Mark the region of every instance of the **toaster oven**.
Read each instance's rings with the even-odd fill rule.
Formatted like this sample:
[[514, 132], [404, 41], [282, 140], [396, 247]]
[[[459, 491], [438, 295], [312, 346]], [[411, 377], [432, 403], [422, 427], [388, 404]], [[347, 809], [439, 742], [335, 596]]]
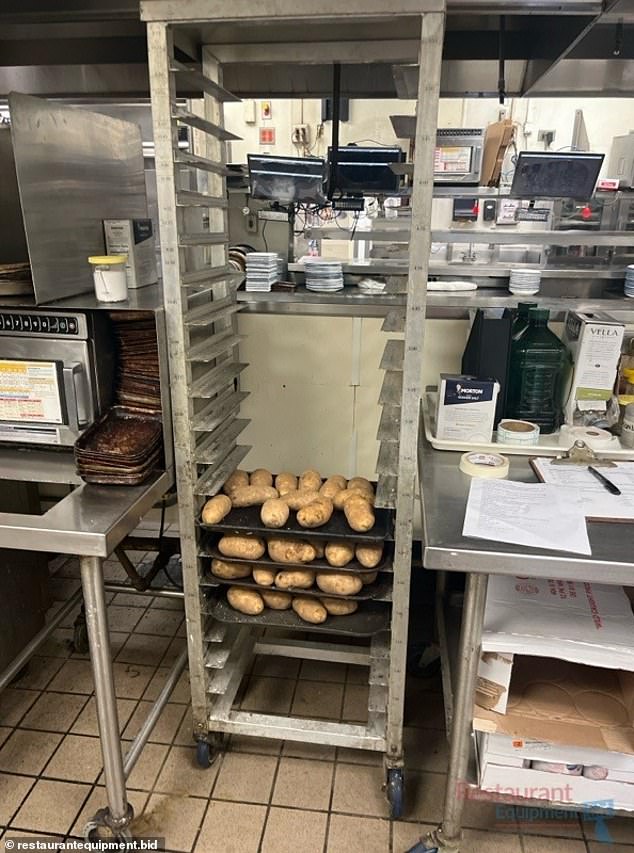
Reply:
[[72, 447], [79, 436], [111, 404], [115, 362], [114, 345], [109, 320], [104, 312], [86, 312], [39, 310], [11, 310], [3, 307], [0, 311], [0, 441], [28, 445], [33, 444]]

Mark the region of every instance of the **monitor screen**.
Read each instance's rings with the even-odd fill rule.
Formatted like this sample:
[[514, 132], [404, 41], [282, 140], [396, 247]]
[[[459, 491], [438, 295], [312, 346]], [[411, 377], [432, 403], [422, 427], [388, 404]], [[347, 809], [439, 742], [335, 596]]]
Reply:
[[[399, 188], [401, 178], [392, 171], [390, 164], [404, 162], [405, 156], [401, 147], [364, 147], [351, 145], [337, 148], [337, 166], [331, 191], [346, 194], [362, 194], [371, 195], [396, 193]], [[333, 158], [333, 148], [328, 148], [328, 162], [331, 167]]]
[[517, 162], [509, 197], [518, 199], [547, 198], [570, 198], [586, 200], [592, 196], [605, 155], [577, 152], [520, 152]]
[[283, 204], [295, 202], [318, 203], [325, 203], [324, 189], [326, 174], [326, 162], [321, 158], [281, 157], [269, 155], [247, 154], [251, 197], [279, 202]]

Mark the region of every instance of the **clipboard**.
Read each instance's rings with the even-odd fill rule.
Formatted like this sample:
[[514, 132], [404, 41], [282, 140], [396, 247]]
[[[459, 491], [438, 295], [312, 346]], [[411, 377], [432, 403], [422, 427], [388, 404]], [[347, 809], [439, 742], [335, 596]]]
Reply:
[[[611, 495], [587, 471], [588, 462], [557, 466], [557, 479], [547, 478], [543, 469], [552, 467], [553, 458], [533, 456], [529, 458], [530, 465], [540, 483], [548, 483], [577, 488], [583, 502], [583, 493], [588, 495], [588, 503], [594, 503], [595, 508], [601, 508], [601, 512], [597, 514], [589, 513], [586, 517], [587, 522], [596, 522], [626, 524], [634, 524], [634, 462], [616, 462], [613, 468], [607, 470], [612, 472], [611, 477], [617, 476], [619, 488], [625, 487], [625, 493], [619, 496]], [[619, 471], [627, 470], [632, 482], [623, 484], [620, 480]], [[614, 506], [619, 501], [621, 513], [616, 515], [610, 514], [610, 505]], [[570, 482], [565, 482], [567, 474]], [[582, 476], [587, 473], [587, 480]]]

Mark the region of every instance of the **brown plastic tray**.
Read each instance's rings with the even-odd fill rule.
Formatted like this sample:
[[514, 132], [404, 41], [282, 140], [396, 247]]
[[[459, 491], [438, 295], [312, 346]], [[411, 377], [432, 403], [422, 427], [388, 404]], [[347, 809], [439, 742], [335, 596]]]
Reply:
[[265, 536], [291, 536], [304, 539], [337, 540], [343, 539], [361, 542], [375, 542], [393, 538], [393, 510], [378, 508], [374, 509], [375, 523], [372, 529], [365, 533], [353, 531], [349, 525], [343, 512], [335, 510], [329, 522], [320, 528], [307, 529], [299, 525], [296, 519], [296, 512], [292, 512], [285, 527], [273, 530], [263, 525], [260, 516], [261, 506], [235, 508], [219, 523], [212, 525], [206, 525], [199, 519], [199, 524], [204, 530], [226, 533], [249, 533]]
[[208, 593], [208, 613], [221, 622], [233, 624], [247, 624], [262, 627], [273, 627], [290, 630], [362, 637], [368, 637], [385, 630], [389, 629], [391, 608], [385, 604], [374, 602], [364, 602], [355, 613], [344, 616], [329, 616], [324, 623], [317, 625], [305, 622], [291, 609], [284, 611], [276, 611], [268, 608], [259, 616], [249, 616], [231, 608], [223, 595], [219, 596]]
[[[221, 554], [216, 544], [221, 536], [207, 535], [204, 540], [203, 547], [200, 552], [200, 556], [215, 558], [226, 562], [247, 563], [264, 568], [276, 568], [280, 570], [299, 568], [307, 568], [322, 571], [344, 572], [362, 574], [376, 572], [392, 572], [392, 550], [391, 545], [384, 546], [384, 553], [380, 563], [374, 568], [363, 567], [355, 558], [344, 567], [335, 567], [329, 564], [325, 558], [319, 558], [307, 563], [282, 563], [272, 560], [267, 553], [262, 557], [256, 560], [251, 560], [244, 558], [227, 557]], [[310, 541], [310, 537], [304, 537], [305, 541]], [[274, 531], [269, 530], [269, 537]]]
[[[372, 583], [366, 586], [356, 595], [342, 595], [323, 592], [316, 584], [308, 589], [291, 588], [281, 589], [275, 586], [264, 586], [256, 583], [253, 578], [227, 579], [217, 577], [208, 571], [201, 582], [201, 586], [205, 587], [222, 586], [237, 586], [263, 592], [270, 591], [287, 592], [293, 595], [304, 595], [316, 598], [332, 598], [362, 602], [374, 600], [379, 601], [391, 601], [392, 579], [389, 575], [381, 575]], [[305, 566], [311, 570], [314, 570], [312, 566]]]

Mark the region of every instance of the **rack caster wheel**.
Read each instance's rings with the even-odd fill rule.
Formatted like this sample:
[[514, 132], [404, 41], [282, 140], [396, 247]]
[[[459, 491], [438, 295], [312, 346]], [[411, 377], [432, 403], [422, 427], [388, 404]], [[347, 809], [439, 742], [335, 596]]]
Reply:
[[403, 811], [404, 785], [403, 771], [397, 768], [388, 770], [386, 790], [387, 798], [390, 804], [390, 815], [391, 819], [396, 820], [401, 818]]
[[87, 654], [89, 650], [89, 645], [87, 627], [84, 608], [82, 606], [82, 609], [75, 620], [73, 627], [73, 648], [76, 653], [81, 654]]
[[407, 851], [407, 853], [438, 853], [438, 847], [428, 847], [421, 841]]
[[208, 769], [217, 759], [222, 747], [222, 738], [215, 736], [210, 736], [209, 740], [205, 739], [196, 741], [196, 764], [203, 769]]

